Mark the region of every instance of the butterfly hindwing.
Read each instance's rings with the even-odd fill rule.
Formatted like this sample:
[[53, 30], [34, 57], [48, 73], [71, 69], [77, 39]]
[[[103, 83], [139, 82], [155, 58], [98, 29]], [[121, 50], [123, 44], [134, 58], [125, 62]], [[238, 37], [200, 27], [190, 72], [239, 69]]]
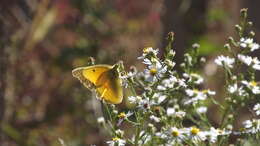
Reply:
[[121, 81], [117, 72], [113, 70], [109, 70], [109, 71], [103, 73], [97, 81], [97, 91], [101, 98], [103, 98], [107, 101], [114, 104], [117, 104], [122, 102], [123, 96]]

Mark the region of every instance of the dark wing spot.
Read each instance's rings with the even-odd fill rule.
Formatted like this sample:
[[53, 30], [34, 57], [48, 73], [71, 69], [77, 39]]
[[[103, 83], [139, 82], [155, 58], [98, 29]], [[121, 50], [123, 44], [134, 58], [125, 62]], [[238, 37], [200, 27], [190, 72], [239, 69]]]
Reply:
[[94, 69], [91, 71], [95, 72], [97, 70]]

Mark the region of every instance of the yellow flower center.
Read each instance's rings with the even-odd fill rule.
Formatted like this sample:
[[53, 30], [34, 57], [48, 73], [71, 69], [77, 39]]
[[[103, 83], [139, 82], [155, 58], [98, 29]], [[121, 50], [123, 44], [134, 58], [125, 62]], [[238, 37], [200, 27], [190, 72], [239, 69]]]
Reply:
[[111, 139], [113, 140], [111, 141], [117, 141], [121, 139], [117, 137], [115, 137]]
[[199, 90], [197, 89], [193, 89], [193, 92], [197, 94], [199, 93]]
[[122, 112], [118, 115], [119, 119], [120, 117], [121, 119], [126, 118], [126, 114], [123, 112]]
[[252, 80], [249, 84], [254, 87], [257, 86], [257, 82], [253, 81]]
[[171, 132], [172, 136], [176, 137], [179, 136], [179, 131], [178, 130], [174, 130]]
[[197, 135], [200, 131], [200, 129], [196, 128], [197, 127], [192, 127], [190, 132], [192, 133], [190, 134]]
[[201, 92], [206, 93], [209, 91], [206, 89]]
[[149, 49], [148, 48], [144, 48], [143, 51], [143, 53], [147, 53], [145, 54], [149, 53]]
[[155, 68], [151, 68], [150, 70], [150, 74], [154, 76], [155, 74], [156, 76], [157, 70], [156, 68]]

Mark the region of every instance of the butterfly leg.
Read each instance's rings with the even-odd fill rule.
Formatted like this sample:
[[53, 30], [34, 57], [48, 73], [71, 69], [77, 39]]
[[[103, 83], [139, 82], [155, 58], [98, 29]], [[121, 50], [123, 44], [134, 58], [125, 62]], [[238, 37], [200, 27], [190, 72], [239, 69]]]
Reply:
[[101, 95], [101, 97], [102, 99], [107, 90], [107, 88], [105, 88]]

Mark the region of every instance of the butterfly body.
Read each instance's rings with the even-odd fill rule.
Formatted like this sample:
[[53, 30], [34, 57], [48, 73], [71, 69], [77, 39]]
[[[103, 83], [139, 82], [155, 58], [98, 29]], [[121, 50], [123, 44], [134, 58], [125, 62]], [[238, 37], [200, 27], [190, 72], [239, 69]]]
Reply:
[[72, 73], [73, 76], [79, 79], [84, 86], [91, 90], [95, 90], [98, 94], [98, 97], [105, 100], [106, 101], [113, 104], [118, 104], [122, 102], [123, 96], [122, 82], [119, 76], [118, 70], [118, 65], [111, 66], [109, 65], [95, 65], [91, 66], [85, 67], [80, 67], [73, 70]]

